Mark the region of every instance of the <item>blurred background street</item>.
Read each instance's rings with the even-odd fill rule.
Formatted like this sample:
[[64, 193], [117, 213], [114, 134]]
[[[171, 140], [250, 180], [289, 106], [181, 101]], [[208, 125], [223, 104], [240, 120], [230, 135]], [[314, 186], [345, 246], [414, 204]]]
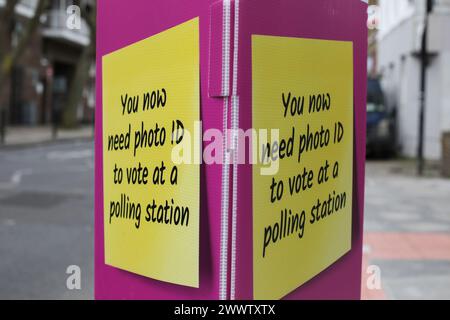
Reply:
[[[435, 170], [430, 169], [425, 177], [417, 178], [416, 173], [416, 162], [409, 160], [391, 160], [387, 161], [369, 160], [366, 165], [365, 222], [362, 296], [366, 299], [450, 299], [450, 179], [439, 178]], [[369, 265], [379, 266], [381, 273], [381, 289], [370, 290], [366, 285]]]
[[[46, 145], [4, 150], [0, 151], [0, 244], [0, 299], [73, 299], [93, 297], [93, 222], [94, 166], [93, 141], [68, 141]], [[78, 265], [81, 270], [81, 290], [68, 290], [66, 286], [66, 270], [69, 265]]]

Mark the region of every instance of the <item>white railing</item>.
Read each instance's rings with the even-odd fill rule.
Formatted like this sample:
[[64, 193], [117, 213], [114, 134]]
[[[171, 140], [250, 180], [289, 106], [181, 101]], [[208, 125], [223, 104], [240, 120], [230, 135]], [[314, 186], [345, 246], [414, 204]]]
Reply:
[[19, 3], [19, 4], [24, 6], [33, 10], [35, 10], [35, 9], [37, 5], [37, 0], [20, 0]]
[[85, 20], [81, 17], [80, 29], [75, 29], [67, 27], [67, 23], [69, 16], [65, 11], [59, 10], [51, 10], [46, 13], [46, 18], [44, 24], [44, 29], [43, 33], [45, 37], [46, 36], [56, 38], [62, 38], [68, 41], [76, 42], [82, 45], [86, 45], [89, 44], [90, 38], [89, 39], [90, 34], [89, 27]]

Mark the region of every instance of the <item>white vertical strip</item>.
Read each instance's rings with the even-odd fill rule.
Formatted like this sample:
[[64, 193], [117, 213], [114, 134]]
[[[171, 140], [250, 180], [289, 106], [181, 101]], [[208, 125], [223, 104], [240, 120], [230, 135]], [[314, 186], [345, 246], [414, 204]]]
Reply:
[[[229, 166], [228, 143], [228, 139], [227, 135], [228, 129], [228, 97], [224, 97], [223, 114], [223, 141], [222, 150], [223, 154], [222, 173], [221, 207], [221, 224], [220, 247], [220, 259], [219, 282], [219, 300], [226, 300], [227, 296], [228, 261], [228, 243], [229, 197]], [[230, 0], [224, 0], [223, 5], [223, 31], [222, 46], [223, 50], [222, 55], [222, 95], [227, 95], [229, 91], [230, 52], [230, 19], [231, 9]]]
[[239, 155], [238, 151], [239, 133], [238, 131], [239, 127], [239, 98], [237, 94], [238, 66], [239, 32], [239, 0], [235, 0], [234, 27], [234, 39], [233, 62], [232, 91], [232, 96], [231, 101], [232, 105], [231, 116], [231, 124], [233, 135], [233, 166], [232, 189], [232, 224], [231, 257], [231, 268], [230, 291], [230, 299], [235, 301], [236, 273], [236, 259], [237, 225], [237, 207], [238, 203], [237, 199], [238, 183], [238, 165]]
[[239, 136], [238, 132], [239, 120], [239, 113], [237, 111], [239, 104], [239, 96], [232, 96], [232, 121], [233, 143], [233, 163], [232, 186], [232, 219], [231, 260], [231, 268], [230, 291], [230, 299], [235, 300], [236, 267], [236, 253], [237, 231], [237, 207], [238, 203], [237, 199], [238, 183], [238, 142]]
[[229, 96], [230, 67], [230, 31], [231, 21], [230, 23], [231, 15], [231, 0], [223, 0], [223, 30], [222, 35], [223, 33], [222, 42], [222, 96]]
[[226, 300], [227, 296], [227, 279], [228, 271], [227, 273], [228, 261], [228, 234], [229, 196], [229, 166], [228, 143], [227, 133], [228, 121], [228, 98], [224, 97], [223, 114], [223, 138], [222, 149], [223, 155], [222, 174], [221, 207], [221, 224], [220, 247], [220, 251], [219, 296], [219, 300]]
[[232, 90], [232, 94], [233, 96], [237, 96], [237, 87], [238, 65], [238, 57], [239, 33], [238, 35], [239, 29], [239, 0], [235, 0], [234, 3], [235, 3], [234, 22], [234, 42], [233, 59]]

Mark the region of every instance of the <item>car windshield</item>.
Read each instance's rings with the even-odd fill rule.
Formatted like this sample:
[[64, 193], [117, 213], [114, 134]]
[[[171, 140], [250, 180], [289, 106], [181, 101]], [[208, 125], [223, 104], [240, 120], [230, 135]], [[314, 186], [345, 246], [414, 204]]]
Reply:
[[371, 102], [367, 102], [367, 112], [385, 112], [385, 108], [383, 104], [379, 103]]

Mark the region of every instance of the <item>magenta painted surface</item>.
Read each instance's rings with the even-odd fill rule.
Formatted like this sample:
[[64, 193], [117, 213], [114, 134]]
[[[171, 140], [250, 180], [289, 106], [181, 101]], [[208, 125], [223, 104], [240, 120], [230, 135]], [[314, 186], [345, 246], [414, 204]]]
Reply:
[[218, 288], [220, 217], [220, 195], [221, 165], [202, 166], [201, 170], [200, 267], [200, 288], [196, 289], [165, 283], [140, 276], [108, 266], [104, 264], [103, 200], [102, 171], [102, 94], [102, 76], [101, 56], [160, 32], [198, 16], [200, 20], [200, 36], [201, 114], [204, 129], [213, 128], [222, 128], [222, 99], [208, 98], [208, 67], [209, 27], [210, 19], [209, 12], [210, 0], [185, 1], [181, 0], [136, 0], [132, 2], [120, 0], [98, 0], [97, 36], [97, 76], [96, 138], [95, 153], [96, 157], [95, 202], [95, 298], [100, 299], [218, 299]]
[[[102, 161], [102, 76], [101, 56], [143, 39], [198, 16], [200, 20], [200, 68], [201, 114], [204, 130], [211, 128], [222, 128], [222, 99], [209, 97], [209, 88], [210, 6], [216, 0], [133, 0], [132, 4], [122, 0], [98, 0], [97, 38], [97, 95], [96, 122], [95, 237], [95, 298], [103, 299], [218, 299], [219, 279], [220, 193], [221, 165], [202, 165], [201, 170], [200, 268], [200, 289], [195, 289], [164, 283], [104, 265]], [[364, 184], [365, 137], [366, 49], [367, 37], [365, 25], [367, 5], [358, 0], [337, 1], [333, 0], [240, 0], [239, 69], [238, 91], [240, 96], [240, 127], [244, 129], [251, 127], [251, 34], [262, 34], [353, 41], [355, 62], [355, 145], [353, 235], [351, 251], [336, 263], [287, 297], [289, 299], [337, 298], [344, 299], [358, 299], [360, 294]], [[251, 205], [252, 172], [250, 166], [242, 164], [239, 168], [238, 213], [238, 250], [237, 299], [252, 299], [252, 209]], [[221, 59], [214, 59], [211, 70], [221, 70]], [[213, 42], [213, 50], [221, 49], [221, 42]], [[213, 36], [221, 38], [221, 33]]]
[[[352, 246], [351, 251], [326, 270], [287, 296], [286, 299], [360, 299], [360, 285], [362, 250], [364, 187], [365, 141], [366, 133], [366, 68], [367, 40], [366, 15], [367, 5], [359, 0], [338, 1], [334, 0], [273, 1], [269, 0], [240, 0], [239, 66], [238, 93], [240, 97], [240, 127], [246, 130], [252, 126], [251, 67], [251, 35], [256, 34], [338, 40], [353, 41], [354, 49], [354, 99], [355, 103], [354, 158], [354, 184]], [[238, 216], [238, 242], [240, 247], [237, 258], [238, 265], [236, 297], [240, 299], [253, 299], [252, 254], [252, 169], [250, 165], [243, 165], [239, 167]]]

